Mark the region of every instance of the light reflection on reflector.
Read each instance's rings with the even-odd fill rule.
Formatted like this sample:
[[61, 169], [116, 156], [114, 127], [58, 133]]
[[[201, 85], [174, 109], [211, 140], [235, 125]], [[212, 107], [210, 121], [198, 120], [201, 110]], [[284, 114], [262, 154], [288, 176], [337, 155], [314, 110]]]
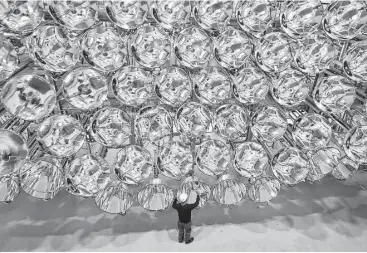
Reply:
[[168, 208], [172, 203], [174, 198], [174, 194], [172, 189], [167, 186], [163, 184], [161, 180], [156, 178], [150, 182], [141, 190], [139, 191], [138, 196], [138, 201], [139, 205], [146, 209], [150, 211], [162, 211]]

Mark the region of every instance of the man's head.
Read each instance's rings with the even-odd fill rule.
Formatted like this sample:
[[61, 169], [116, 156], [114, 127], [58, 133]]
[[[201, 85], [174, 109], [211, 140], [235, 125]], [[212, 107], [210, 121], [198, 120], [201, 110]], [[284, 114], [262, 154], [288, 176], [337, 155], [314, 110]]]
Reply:
[[187, 201], [188, 197], [189, 196], [185, 193], [181, 193], [178, 197], [178, 201], [183, 204]]

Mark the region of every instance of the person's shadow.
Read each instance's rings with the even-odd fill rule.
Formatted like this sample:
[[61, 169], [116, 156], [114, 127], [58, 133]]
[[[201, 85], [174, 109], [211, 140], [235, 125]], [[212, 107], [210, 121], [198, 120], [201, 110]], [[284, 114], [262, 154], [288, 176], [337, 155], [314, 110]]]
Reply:
[[[136, 204], [128, 211], [126, 216], [113, 215], [104, 213], [97, 207], [92, 199], [81, 199], [62, 191], [53, 199], [46, 202], [34, 199], [22, 192], [12, 204], [0, 204], [0, 249], [4, 251], [29, 251], [36, 250], [49, 241], [47, 249], [51, 251], [68, 251], [78, 247], [95, 250], [102, 246], [96, 246], [94, 239], [96, 235], [105, 236], [103, 244], [124, 245], [134, 243], [142, 233], [150, 231], [167, 231], [167, 233], [160, 233], [157, 240], [171, 240], [177, 243], [178, 235], [177, 224], [178, 218], [177, 213], [173, 208], [160, 212], [148, 212]], [[208, 201], [204, 207], [198, 210], [193, 210], [193, 225], [192, 234], [196, 241], [204, 240], [213, 229], [207, 229], [212, 226], [236, 224], [247, 224], [243, 228], [255, 233], [263, 233], [269, 229], [274, 230], [287, 230], [291, 228], [296, 229], [308, 237], [320, 240], [328, 234], [316, 236], [314, 232], [326, 225], [338, 233], [348, 237], [359, 236], [367, 227], [360, 227], [354, 230], [346, 226], [342, 227], [337, 221], [353, 224], [362, 219], [367, 221], [367, 202], [365, 201], [367, 194], [351, 182], [342, 183], [326, 177], [322, 182], [311, 185], [302, 182], [294, 187], [282, 188], [277, 197], [272, 200], [269, 205], [263, 208], [258, 208], [258, 204], [253, 202], [247, 198], [236, 206], [230, 207], [221, 206], [212, 199]], [[317, 214], [322, 216], [322, 224], [318, 224], [309, 214]], [[294, 223], [294, 217], [302, 217], [307, 221]], [[275, 219], [281, 223], [276, 226], [268, 222]], [[125, 239], [121, 239], [122, 234], [130, 234]], [[329, 203], [333, 197], [332, 205]]]
[[[191, 236], [195, 238], [196, 242], [197, 241], [204, 239], [207, 234], [205, 236], [201, 234], [203, 231], [205, 227], [205, 225], [200, 225], [202, 226], [193, 226], [192, 229]], [[173, 241], [177, 242], [178, 240], [178, 229], [176, 228], [175, 230], [171, 229], [167, 231], [167, 234], [169, 238]]]

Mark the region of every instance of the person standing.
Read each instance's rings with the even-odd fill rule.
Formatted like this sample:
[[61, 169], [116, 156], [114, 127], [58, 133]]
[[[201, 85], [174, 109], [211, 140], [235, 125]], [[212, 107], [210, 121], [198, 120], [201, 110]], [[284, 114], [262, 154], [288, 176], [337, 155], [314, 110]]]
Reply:
[[185, 244], [189, 244], [195, 240], [192, 236], [191, 238], [191, 211], [198, 206], [200, 199], [199, 195], [198, 194], [195, 203], [191, 204], [187, 204], [188, 196], [186, 193], [181, 193], [178, 198], [179, 199], [175, 198], [172, 207], [177, 210], [178, 214], [179, 222], [178, 220], [179, 238], [179, 243], [181, 243], [185, 240]]

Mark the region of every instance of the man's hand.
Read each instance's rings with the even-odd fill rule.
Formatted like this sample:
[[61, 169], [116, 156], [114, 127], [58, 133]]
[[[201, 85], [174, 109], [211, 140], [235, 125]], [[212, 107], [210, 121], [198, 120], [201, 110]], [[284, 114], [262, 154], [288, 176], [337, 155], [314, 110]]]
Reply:
[[198, 195], [200, 198], [201, 199], [206, 197], [206, 194], [204, 193], [202, 194], [198, 194]]

